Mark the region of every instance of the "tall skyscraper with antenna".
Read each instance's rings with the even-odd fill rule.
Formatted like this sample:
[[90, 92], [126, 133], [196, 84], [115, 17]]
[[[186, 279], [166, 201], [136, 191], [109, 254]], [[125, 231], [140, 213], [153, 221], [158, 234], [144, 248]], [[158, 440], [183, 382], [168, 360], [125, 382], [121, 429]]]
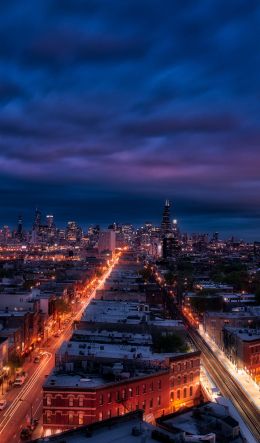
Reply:
[[164, 236], [170, 233], [172, 230], [170, 215], [170, 202], [168, 199], [165, 201], [165, 205], [164, 207], [162, 220], [161, 225], [161, 231], [163, 236]]

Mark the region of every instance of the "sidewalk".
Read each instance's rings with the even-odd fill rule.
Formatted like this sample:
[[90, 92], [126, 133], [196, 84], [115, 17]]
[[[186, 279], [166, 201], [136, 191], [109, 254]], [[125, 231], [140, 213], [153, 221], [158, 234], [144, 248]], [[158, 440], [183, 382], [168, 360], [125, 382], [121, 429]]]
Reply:
[[219, 360], [236, 380], [249, 398], [253, 402], [259, 411], [260, 409], [260, 388], [250, 376], [243, 370], [237, 370], [236, 368], [226, 356], [224, 353], [215, 343], [204, 331], [202, 325], [199, 326], [199, 332], [202, 337], [207, 343], [218, 358]]

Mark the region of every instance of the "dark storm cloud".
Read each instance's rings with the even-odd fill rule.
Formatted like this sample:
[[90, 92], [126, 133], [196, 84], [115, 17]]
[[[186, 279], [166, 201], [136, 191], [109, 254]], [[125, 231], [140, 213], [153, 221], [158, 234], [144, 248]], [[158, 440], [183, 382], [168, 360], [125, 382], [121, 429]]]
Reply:
[[260, 194], [259, 125], [259, 82], [260, 4], [253, 0], [224, 1], [134, 0], [127, 2], [116, 0], [25, 0], [1, 1], [0, 8], [0, 159], [2, 215], [14, 217], [17, 207], [17, 195], [23, 195], [21, 207], [29, 216], [32, 206], [41, 204], [63, 220], [73, 214], [80, 219], [111, 221], [109, 217], [140, 221], [146, 216], [156, 220], [161, 201], [167, 196], [175, 202], [177, 212], [190, 220], [190, 226], [206, 226], [205, 217], [210, 228], [217, 230], [217, 224], [245, 228], [247, 220], [251, 232], [259, 213]]

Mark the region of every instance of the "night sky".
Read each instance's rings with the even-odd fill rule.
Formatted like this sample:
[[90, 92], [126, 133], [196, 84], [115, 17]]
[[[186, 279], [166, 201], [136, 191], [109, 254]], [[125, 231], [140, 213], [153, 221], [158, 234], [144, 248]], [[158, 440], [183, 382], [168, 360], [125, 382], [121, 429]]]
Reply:
[[214, 232], [259, 240], [260, 212], [260, 108], [259, 104], [260, 58], [260, 2], [247, 0], [55, 0], [0, 0], [0, 189], [1, 193], [0, 224], [15, 225], [18, 214], [22, 213], [29, 227], [36, 205], [45, 213], [54, 213], [58, 225], [73, 218], [84, 226], [95, 222], [103, 225], [115, 221], [138, 223], [147, 220], [159, 223], [165, 197], [173, 201], [172, 216], [178, 218], [182, 230]]

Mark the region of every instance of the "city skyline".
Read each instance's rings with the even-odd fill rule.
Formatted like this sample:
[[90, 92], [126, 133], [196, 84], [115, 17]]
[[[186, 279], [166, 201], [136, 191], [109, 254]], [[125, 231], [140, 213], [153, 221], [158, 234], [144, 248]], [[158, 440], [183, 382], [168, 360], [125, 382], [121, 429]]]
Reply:
[[[226, 236], [231, 234], [248, 239], [259, 239], [260, 214], [259, 187], [259, 105], [257, 96], [259, 64], [258, 51], [260, 6], [254, 1], [228, 2], [214, 1], [209, 5], [207, 1], [193, 2], [165, 1], [163, 9], [158, 0], [138, 2], [102, 1], [28, 1], [1, 2], [0, 101], [1, 106], [0, 129], [2, 137], [0, 144], [0, 187], [1, 193], [0, 220], [4, 224], [16, 219], [21, 212], [26, 220], [35, 206], [46, 208], [46, 212], [55, 213], [58, 220], [65, 221], [70, 213], [79, 221], [106, 223], [114, 218], [139, 224], [145, 217], [155, 223], [160, 203], [167, 196], [175, 203], [177, 218], [182, 220], [184, 230], [210, 232], [218, 230]], [[140, 215], [145, 209], [147, 217]]]

